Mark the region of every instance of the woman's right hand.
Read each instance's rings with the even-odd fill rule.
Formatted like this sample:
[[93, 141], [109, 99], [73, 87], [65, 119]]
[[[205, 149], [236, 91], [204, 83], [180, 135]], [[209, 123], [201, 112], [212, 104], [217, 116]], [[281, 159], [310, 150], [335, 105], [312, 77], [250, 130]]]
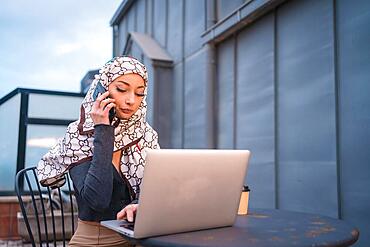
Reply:
[[134, 219], [137, 211], [138, 205], [139, 204], [129, 204], [119, 212], [117, 214], [117, 220], [120, 220], [127, 219], [127, 221], [132, 222], [134, 222]]
[[108, 98], [107, 98], [109, 95], [109, 91], [107, 91], [105, 92], [99, 96], [97, 98], [92, 107], [92, 111], [91, 111], [90, 115], [95, 125], [99, 124], [103, 124], [110, 125], [109, 116], [109, 110], [116, 106], [115, 101], [114, 99]]

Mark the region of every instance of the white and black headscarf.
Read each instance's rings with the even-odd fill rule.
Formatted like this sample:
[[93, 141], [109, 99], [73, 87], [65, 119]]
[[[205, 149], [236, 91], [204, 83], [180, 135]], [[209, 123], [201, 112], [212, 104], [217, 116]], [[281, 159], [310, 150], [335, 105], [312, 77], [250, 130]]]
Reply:
[[[58, 140], [57, 144], [46, 153], [39, 162], [37, 168], [38, 179], [42, 185], [56, 187], [61, 186], [65, 181], [64, 174], [72, 167], [90, 159], [91, 161], [94, 151], [93, 141], [94, 139], [94, 124], [90, 116], [90, 113], [94, 102], [92, 96], [98, 82], [102, 84], [104, 88], [108, 89], [109, 84], [121, 75], [134, 73], [140, 75], [144, 80], [145, 89], [143, 94], [147, 94], [148, 75], [145, 66], [133, 57], [124, 56], [114, 58], [105, 64], [99, 71], [92, 83], [82, 103], [80, 111], [80, 119], [70, 124], [67, 128], [65, 136]], [[131, 118], [126, 120], [114, 118], [112, 124], [115, 128], [114, 132], [115, 138], [113, 151], [123, 150], [120, 167], [123, 175], [128, 181], [137, 196], [139, 195], [145, 165], [146, 149], [159, 149], [158, 136], [156, 132], [146, 121], [146, 111], [147, 109], [146, 96], [144, 96], [138, 109]]]

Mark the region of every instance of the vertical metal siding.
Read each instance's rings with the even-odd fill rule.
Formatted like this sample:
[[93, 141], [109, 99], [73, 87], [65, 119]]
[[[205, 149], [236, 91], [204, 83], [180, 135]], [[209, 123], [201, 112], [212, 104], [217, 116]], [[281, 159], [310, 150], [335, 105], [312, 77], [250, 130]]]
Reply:
[[168, 17], [168, 26], [167, 35], [168, 33], [167, 42], [167, 50], [173, 59], [175, 64], [181, 61], [182, 57], [182, 41], [184, 38], [184, 33], [182, 29], [183, 23], [183, 17], [182, 19], [183, 11], [183, 1], [172, 1], [170, 0], [168, 10], [169, 10]]
[[238, 7], [244, 3], [246, 1], [244, 0], [216, 0], [217, 7], [217, 19], [220, 20], [228, 15]]
[[[138, 59], [142, 59], [140, 58], [144, 55], [143, 54], [140, 48], [137, 44], [133, 42], [132, 45], [130, 54], [126, 54], [129, 55], [130, 55]], [[152, 77], [150, 80], [151, 83], [152, 79]]]
[[146, 31], [149, 35], [153, 36], [154, 20], [153, 22], [154, 8], [154, 0], [146, 0]]
[[166, 0], [155, 0], [157, 1], [153, 1], [154, 9], [153, 24], [154, 22], [153, 36], [156, 40], [162, 47], [166, 47], [166, 20], [167, 22], [166, 14], [167, 16]]
[[137, 26], [136, 31], [141, 33], [145, 33], [146, 31], [146, 1], [144, 0], [140, 0], [135, 4], [136, 6], [136, 24]]
[[185, 57], [186, 57], [192, 54], [202, 47], [201, 34], [205, 29], [205, 0], [186, 0], [185, 9]]
[[148, 88], [148, 92], [146, 100], [147, 102], [148, 107], [147, 112], [147, 121], [153, 126], [153, 118], [154, 98], [154, 91], [155, 85], [153, 84], [154, 82], [154, 76], [153, 67], [151, 64], [150, 60], [146, 57], [144, 55], [144, 58], [143, 63], [146, 65], [148, 74], [148, 81], [149, 79]]
[[185, 60], [185, 78], [184, 82], [185, 98], [184, 135], [184, 148], [207, 148], [207, 138], [206, 134], [207, 118], [206, 110], [207, 94], [206, 90], [208, 90], [205, 76], [206, 70], [206, 52], [203, 49]]
[[336, 11], [338, 54], [339, 122], [340, 174], [342, 218], [347, 221], [352, 223], [359, 227], [360, 233], [360, 237], [356, 246], [370, 246], [370, 194], [368, 190], [370, 183], [370, 96], [369, 98], [370, 89], [370, 1], [365, 0], [351, 1], [342, 1], [336, 1]]
[[124, 17], [120, 23], [118, 27], [119, 31], [119, 44], [117, 45], [118, 49], [118, 54], [116, 55], [122, 55], [123, 50], [125, 46], [127, 37], [127, 26], [126, 17]]
[[217, 85], [216, 89], [217, 109], [217, 148], [226, 149], [234, 149], [234, 97], [235, 99], [234, 90], [234, 83], [235, 79], [234, 70], [235, 65], [234, 62], [234, 39], [232, 38], [220, 44], [217, 48], [218, 53], [217, 56]]
[[237, 90], [236, 100], [237, 104], [236, 119], [236, 149], [250, 149], [252, 154], [246, 182], [250, 186], [253, 193], [253, 199], [250, 206], [274, 208], [275, 197], [274, 150], [274, 77], [274, 15], [270, 14], [244, 30], [237, 37], [237, 50], [236, 54], [237, 68], [236, 74], [237, 82]]
[[[336, 217], [340, 208], [342, 218], [360, 227], [361, 234], [358, 246], [367, 246], [370, 241], [370, 215], [368, 209], [370, 201], [366, 188], [369, 183], [369, 169], [370, 156], [367, 151], [370, 144], [370, 122], [369, 117], [370, 101], [368, 96], [370, 76], [370, 32], [368, 26], [370, 22], [370, 2], [366, 0], [351, 1], [347, 0], [326, 0], [320, 1], [297, 0], [286, 2], [271, 13], [264, 16], [227, 40], [217, 45], [218, 65], [215, 96], [217, 109], [218, 148], [248, 148], [252, 150], [251, 166], [246, 180], [251, 186], [251, 207], [278, 207], [284, 209], [319, 213]], [[207, 89], [207, 65], [208, 61], [207, 50], [202, 46], [201, 35], [205, 28], [206, 14], [205, 0], [165, 1], [140, 0], [135, 3], [136, 21], [137, 30], [150, 34], [167, 47], [167, 51], [174, 57], [172, 119], [171, 126], [172, 148], [207, 148]], [[114, 45], [121, 52], [125, 44], [129, 23], [126, 14], [119, 26], [119, 44]], [[153, 118], [153, 112], [149, 109], [148, 116], [149, 123]], [[154, 99], [149, 96], [148, 103], [150, 108]], [[153, 75], [153, 69], [148, 65], [149, 75]], [[237, 88], [230, 80], [236, 80]], [[154, 20], [160, 15], [163, 20]], [[144, 13], [144, 18], [138, 17]]]
[[336, 148], [335, 119], [335, 93], [334, 70], [332, 5], [330, 1], [292, 1], [280, 7], [277, 13], [277, 45], [278, 55], [277, 59], [278, 67], [277, 75], [278, 85], [278, 138], [279, 172], [278, 176], [279, 182], [280, 208], [285, 209], [309, 212], [313, 212], [335, 217], [337, 216]]
[[131, 32], [136, 31], [136, 4], [133, 4], [128, 12], [126, 16], [127, 18], [127, 32]]
[[182, 115], [183, 109], [183, 89], [182, 84], [183, 86], [182, 80], [183, 68], [182, 63], [177, 64], [173, 69], [174, 76], [173, 83], [173, 87], [172, 120], [171, 139], [172, 137], [172, 148], [182, 148], [182, 138], [184, 129], [183, 128], [183, 113]]

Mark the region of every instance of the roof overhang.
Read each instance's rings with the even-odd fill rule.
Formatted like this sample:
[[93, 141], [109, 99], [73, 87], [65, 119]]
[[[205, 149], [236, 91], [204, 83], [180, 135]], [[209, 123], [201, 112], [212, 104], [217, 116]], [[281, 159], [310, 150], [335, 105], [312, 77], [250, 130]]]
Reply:
[[155, 40], [150, 36], [146, 34], [142, 33], [134, 32], [130, 32], [127, 38], [127, 41], [124, 50], [123, 54], [126, 54], [132, 42], [135, 42], [140, 48], [145, 56], [152, 60], [153, 64], [161, 65], [164, 66], [168, 65], [172, 65], [173, 61], [172, 57], [168, 54], [166, 50]]

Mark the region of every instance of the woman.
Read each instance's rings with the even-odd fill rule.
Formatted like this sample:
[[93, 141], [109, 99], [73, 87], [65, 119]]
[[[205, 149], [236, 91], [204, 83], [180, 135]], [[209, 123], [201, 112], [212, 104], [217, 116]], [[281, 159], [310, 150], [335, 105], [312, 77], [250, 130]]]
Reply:
[[[60, 186], [64, 183], [64, 173], [69, 172], [73, 181], [78, 207], [78, 215], [79, 219], [77, 229], [69, 244], [71, 246], [123, 246], [129, 244], [120, 235], [100, 225], [99, 221], [106, 220], [127, 218], [128, 222], [133, 220], [136, 210], [145, 163], [146, 149], [159, 149], [158, 135], [146, 121], [147, 72], [145, 66], [135, 59], [127, 56], [114, 58], [103, 67], [95, 78], [81, 106], [80, 119], [68, 126], [65, 137], [41, 159], [37, 167], [39, 180], [43, 185]], [[97, 91], [102, 86], [107, 91], [96, 97]], [[115, 109], [115, 116], [110, 118], [110, 110]]]

